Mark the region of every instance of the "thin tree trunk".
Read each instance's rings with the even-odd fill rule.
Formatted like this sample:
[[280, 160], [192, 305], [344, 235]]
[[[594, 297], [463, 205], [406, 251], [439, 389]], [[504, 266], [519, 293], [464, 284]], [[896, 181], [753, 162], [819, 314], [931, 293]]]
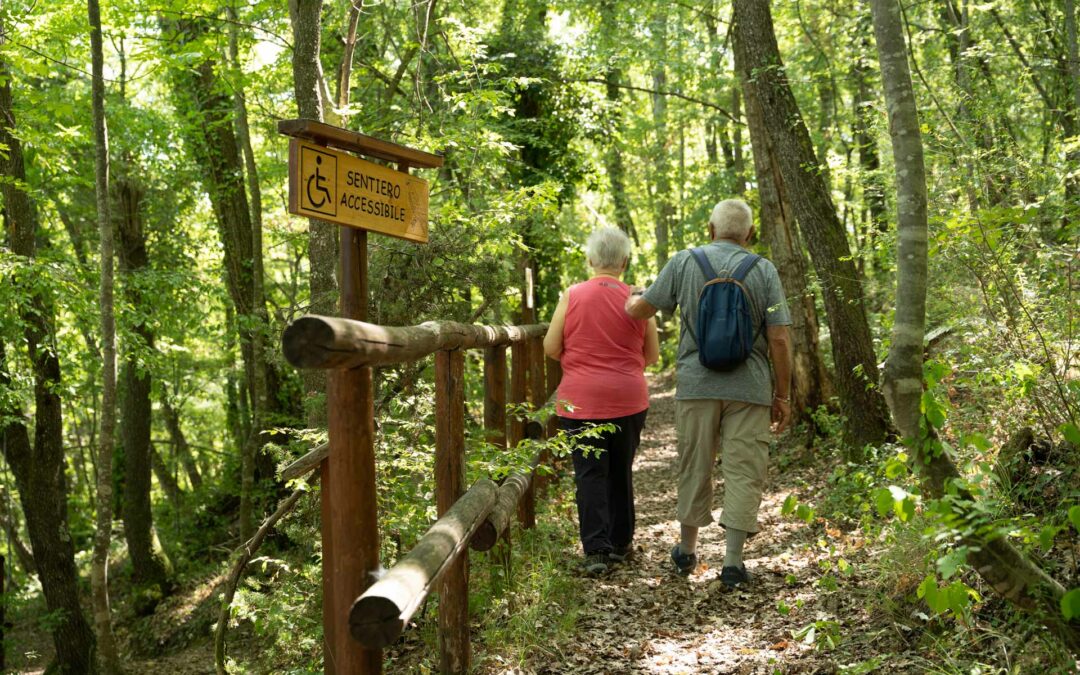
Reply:
[[[234, 100], [237, 136], [244, 160], [246, 180], [251, 211], [252, 271], [252, 307], [259, 324], [252, 332], [252, 348], [255, 367], [249, 389], [253, 404], [252, 408], [254, 415], [252, 430], [244, 456], [246, 461], [242, 467], [242, 492], [252, 494], [256, 478], [256, 461], [265, 442], [266, 426], [265, 414], [269, 410], [268, 393], [268, 381], [272, 375], [265, 353], [266, 331], [269, 327], [264, 287], [262, 202], [258, 171], [251, 144], [242, 70], [240, 66], [238, 44], [238, 22], [234, 21], [230, 26], [229, 52], [230, 64], [235, 74]], [[250, 512], [241, 512], [241, 537], [250, 536], [253, 525]], [[229, 12], [236, 19], [235, 8], [230, 5]]]
[[[669, 258], [669, 235], [675, 210], [672, 202], [668, 145], [668, 128], [667, 97], [659, 93], [652, 93], [651, 100], [654, 132], [653, 157], [654, 174], [655, 178], [654, 209], [657, 269], [661, 269]], [[664, 58], [667, 54], [668, 42], [667, 7], [658, 7], [659, 16], [655, 18], [653, 28], [654, 53], [656, 56], [652, 68], [653, 89], [657, 92], [667, 90], [667, 73]]]
[[349, 104], [351, 96], [351, 75], [354, 55], [356, 46], [358, 25], [363, 5], [363, 0], [350, 0], [350, 8], [348, 18], [348, 23], [343, 50], [342, 60], [339, 68], [337, 86], [337, 94], [336, 99], [338, 108], [344, 110]]
[[[871, 4], [896, 169], [898, 225], [896, 312], [890, 352], [886, 364], [884, 389], [898, 429], [915, 449], [915, 461], [920, 467], [925, 489], [934, 499], [943, 499], [952, 489], [961, 498], [951, 500], [954, 509], [965, 511], [974, 498], [970, 491], [955, 482], [961, 477], [954, 463], [936, 440], [933, 428], [926, 433], [920, 428], [928, 257], [927, 192], [921, 135], [897, 0], [872, 0]], [[1080, 622], [1069, 622], [1062, 616], [1059, 604], [1065, 590], [998, 534], [987, 542], [981, 535], [969, 535], [958, 542], [968, 548], [967, 561], [1003, 597], [1032, 612], [1073, 650], [1080, 648]]]
[[[1080, 51], [1078, 45], [1075, 0], [1064, 0], [1065, 25], [1067, 48], [1067, 60], [1066, 79], [1071, 109], [1066, 111], [1071, 130], [1074, 134], [1080, 127]], [[1080, 149], [1074, 144], [1066, 156], [1071, 168], [1065, 183], [1066, 203], [1068, 207], [1065, 217], [1067, 222], [1075, 221], [1080, 209], [1080, 161]]]
[[31, 551], [22, 540], [19, 531], [18, 522], [8, 510], [6, 494], [0, 500], [0, 524], [6, 534], [9, 547], [15, 551], [16, 557], [26, 574], [31, 575], [36, 574], [36, 569]]
[[[160, 546], [154, 529], [151, 499], [152, 448], [151, 439], [152, 415], [151, 390], [151, 373], [141, 363], [132, 349], [121, 366], [122, 393], [120, 397], [120, 433], [124, 455], [124, 471], [123, 510], [124, 530], [133, 571], [132, 580], [140, 586], [157, 586], [160, 592], [146, 597], [162, 597], [169, 589], [172, 570], [171, 562]], [[126, 301], [136, 310], [130, 326], [131, 331], [148, 350], [153, 348], [155, 336], [150, 326], [140, 318], [140, 312], [150, 305], [151, 300], [143, 295], [138, 279], [149, 267], [145, 233], [142, 221], [143, 192], [131, 177], [125, 176], [116, 181], [119, 211], [116, 221], [120, 245], [118, 251]]]
[[[319, 121], [323, 121], [323, 107], [319, 92], [322, 73], [320, 60], [321, 42], [321, 15], [322, 0], [289, 0], [289, 6], [294, 42], [292, 62], [295, 94], [299, 117]], [[310, 313], [332, 316], [337, 310], [338, 287], [335, 270], [338, 253], [338, 227], [324, 221], [309, 219], [308, 251], [309, 269]], [[326, 376], [322, 371], [311, 370], [303, 373], [307, 404], [306, 414], [308, 427], [325, 428], [327, 422], [325, 406]]]
[[863, 445], [882, 441], [890, 434], [890, 427], [884, 400], [877, 386], [877, 366], [872, 338], [866, 315], [861, 281], [852, 259], [846, 233], [838, 219], [828, 186], [821, 172], [810, 137], [783, 70], [767, 0], [734, 0], [734, 46], [744, 67], [751, 74], [759, 101], [764, 111], [765, 124], [797, 219], [803, 232], [822, 288], [830, 330], [838, 391], [846, 419], [850, 458], [859, 461]]
[[[255, 389], [259, 380], [272, 366], [260, 347], [259, 335], [265, 330], [265, 305], [256, 301], [256, 270], [261, 252], [255, 249], [251, 216], [244, 178], [244, 165], [234, 127], [235, 104], [225, 92], [217, 72], [218, 64], [211, 59], [205, 59], [188, 68], [174, 70], [171, 77], [177, 110], [187, 118], [189, 146], [204, 175], [204, 185], [214, 209], [220, 237], [223, 244], [227, 286], [235, 309], [246, 383], [245, 392], [250, 403], [252, 424], [249, 434], [241, 440], [241, 484], [239, 526], [241, 536], [248, 538], [253, 527], [254, 497], [253, 488], [258, 436], [263, 431], [258, 426], [267, 411], [261, 407], [276, 399], [268, 392], [263, 398], [257, 395]], [[209, 29], [202, 19], [172, 21], [161, 17], [162, 31], [175, 42], [181, 44], [197, 39]]]
[[113, 492], [112, 477], [116, 414], [116, 339], [114, 305], [114, 244], [109, 199], [109, 145], [104, 103], [103, 52], [99, 0], [87, 0], [87, 9], [91, 32], [93, 125], [95, 141], [95, 193], [100, 242], [100, 320], [102, 363], [102, 406], [97, 468], [97, 515], [92, 557], [91, 578], [94, 622], [97, 636], [98, 655], [103, 673], [121, 672], [120, 658], [112, 628], [108, 581], [109, 552], [111, 541]]
[[168, 467], [157, 448], [152, 446], [150, 459], [153, 473], [166, 496], [171, 503], [174, 510], [178, 511], [181, 506], [182, 494], [174, 475], [170, 472]]
[[[50, 624], [58, 666], [70, 672], [95, 672], [95, 638], [79, 603], [78, 574], [74, 560], [74, 547], [68, 526], [62, 410], [59, 392], [64, 390], [54, 336], [50, 331], [55, 311], [47, 298], [31, 286], [21, 289], [27, 299], [18, 309], [24, 328], [23, 339], [32, 368], [34, 387], [34, 440], [32, 444], [24, 413], [6, 401], [0, 412], [0, 445], [15, 477], [34, 555], [34, 560], [48, 609], [58, 619]], [[0, 142], [7, 150], [0, 154], [0, 193], [3, 199], [5, 228], [11, 252], [29, 262], [36, 257], [37, 214], [28, 192], [21, 187], [27, 182], [21, 140], [13, 133], [16, 126], [11, 90], [11, 74], [5, 61], [0, 57]], [[0, 384], [10, 386], [4, 347], [0, 342]], [[0, 25], [0, 45], [10, 27]]]
[[759, 196], [761, 229], [787, 295], [792, 298], [793, 372], [792, 409], [799, 420], [810, 420], [813, 412], [827, 400], [826, 390], [828, 381], [827, 372], [819, 350], [819, 327], [814, 294], [808, 287], [809, 272], [799, 231], [787, 198], [785, 184], [765, 129], [764, 114], [749, 75], [736, 54], [736, 72], [742, 84]]
[[179, 458], [193, 490], [198, 490], [202, 484], [202, 479], [200, 472], [181, 426], [179, 416], [166, 394], [161, 397], [162, 409], [166, 426], [172, 440], [175, 455]]

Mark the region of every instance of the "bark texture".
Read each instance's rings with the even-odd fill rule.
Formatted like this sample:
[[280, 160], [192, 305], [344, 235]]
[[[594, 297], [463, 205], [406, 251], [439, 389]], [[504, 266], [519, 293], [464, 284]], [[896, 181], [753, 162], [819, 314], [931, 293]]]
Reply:
[[[178, 112], [186, 119], [185, 137], [190, 151], [203, 172], [203, 183], [212, 205], [223, 247], [227, 287], [236, 313], [245, 378], [245, 392], [250, 403], [252, 424], [240, 442], [241, 462], [241, 499], [239, 516], [241, 536], [247, 539], [252, 534], [254, 506], [252, 497], [258, 441], [264, 431], [260, 425], [270, 412], [279, 412], [276, 390], [277, 375], [257, 335], [267, 326], [265, 301], [254, 278], [262, 266], [255, 258], [263, 254], [256, 246], [246, 190], [245, 168], [234, 126], [235, 104], [220, 79], [218, 61], [205, 55], [188, 69], [175, 69], [172, 74], [172, 89]], [[176, 20], [161, 18], [162, 32], [179, 45], [194, 45], [208, 33], [210, 27], [202, 19]], [[260, 395], [256, 389], [260, 380], [267, 383], [266, 395]]]
[[789, 301], [792, 320], [793, 362], [792, 410], [797, 419], [808, 420], [812, 412], [827, 401], [828, 375], [819, 350], [819, 327], [814, 294], [808, 287], [809, 271], [799, 230], [787, 196], [787, 190], [764, 125], [764, 112], [759, 103], [754, 85], [740, 60], [736, 58], [736, 69], [742, 85], [759, 194], [761, 231], [769, 248], [772, 260], [776, 266]]
[[[151, 438], [152, 416], [151, 375], [148, 369], [139, 365], [136, 349], [153, 349], [155, 335], [150, 326], [136, 317], [129, 328], [133, 338], [121, 367], [122, 394], [120, 398], [121, 440], [124, 451], [124, 483], [123, 508], [124, 530], [133, 570], [133, 581], [138, 585], [155, 585], [160, 588], [157, 598], [168, 589], [171, 572], [171, 563], [159, 544], [154, 530], [151, 502], [152, 447]], [[120, 245], [118, 251], [124, 286], [124, 294], [129, 306], [138, 308], [150, 306], [151, 298], [144, 297], [138, 277], [150, 267], [142, 218], [142, 189], [129, 177], [122, 177], [117, 182], [118, 212], [115, 219]]]
[[820, 169], [809, 134], [783, 69], [767, 0], [734, 0], [734, 46], [741, 62], [749, 73], [765, 116], [765, 124], [796, 216], [804, 234], [823, 292], [836, 370], [835, 382], [847, 420], [847, 434], [856, 459], [863, 444], [883, 441], [890, 432], [885, 403], [877, 384], [877, 369], [873, 343], [865, 311], [863, 292], [858, 272], [853, 262], [845, 231], [837, 216], [827, 183]]
[[116, 340], [114, 298], [114, 241], [109, 202], [109, 145], [104, 103], [103, 52], [99, 0], [88, 0], [87, 7], [91, 36], [92, 83], [92, 123], [95, 142], [95, 185], [96, 211], [99, 227], [101, 273], [99, 287], [101, 350], [102, 358], [102, 405], [96, 476], [97, 508], [91, 570], [92, 607], [100, 664], [102, 672], [117, 673], [122, 669], [112, 628], [108, 581], [109, 554], [113, 513], [113, 454], [116, 420]]
[[[323, 75], [320, 61], [321, 41], [321, 18], [322, 0], [290, 0], [289, 4], [294, 44], [292, 61], [295, 93], [299, 117], [320, 121], [324, 119], [323, 103], [320, 96], [320, 85]], [[338, 229], [336, 225], [315, 219], [309, 219], [308, 250], [309, 272], [310, 313], [332, 315], [337, 310], [338, 284], [335, 272], [335, 263], [338, 259]], [[308, 405], [306, 412], [307, 424], [311, 428], [326, 427], [327, 421], [324, 400], [326, 389], [326, 374], [318, 371], [304, 371], [303, 377]]]
[[[59, 392], [63, 390], [60, 365], [52, 331], [54, 311], [51, 299], [31, 279], [29, 283], [20, 281], [27, 300], [17, 308], [24, 325], [24, 340], [32, 366], [34, 410], [33, 442], [26, 416], [18, 408], [0, 410], [0, 445], [15, 477], [37, 569], [48, 611], [64, 617], [51, 625], [58, 671], [68, 673], [95, 672], [95, 638], [79, 604], [78, 575], [74, 560], [74, 547], [68, 527], [62, 412]], [[11, 75], [6, 62], [0, 59], [0, 143], [8, 149], [0, 155], [0, 194], [3, 198], [5, 227], [11, 251], [28, 264], [35, 259], [38, 219], [35, 207], [24, 188], [26, 177], [21, 141], [12, 133], [16, 126], [11, 90]], [[0, 384], [8, 385], [10, 378], [6, 369], [4, 345], [0, 343]]]

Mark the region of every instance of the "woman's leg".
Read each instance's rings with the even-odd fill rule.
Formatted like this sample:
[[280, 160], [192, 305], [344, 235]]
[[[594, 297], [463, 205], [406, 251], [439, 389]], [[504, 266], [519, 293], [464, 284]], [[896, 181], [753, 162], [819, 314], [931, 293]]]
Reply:
[[612, 420], [619, 428], [610, 441], [609, 500], [611, 527], [611, 543], [615, 549], [628, 547], [633, 541], [636, 520], [633, 487], [632, 468], [640, 438], [648, 410], [633, 415]]
[[[579, 442], [588, 448], [587, 454], [581, 449], [575, 449], [573, 456], [580, 537], [585, 555], [610, 552], [612, 548], [608, 493], [610, 450], [606, 438], [582, 438]], [[598, 423], [603, 421], [576, 420], [560, 417], [560, 426], [569, 433], [578, 431], [590, 423]]]

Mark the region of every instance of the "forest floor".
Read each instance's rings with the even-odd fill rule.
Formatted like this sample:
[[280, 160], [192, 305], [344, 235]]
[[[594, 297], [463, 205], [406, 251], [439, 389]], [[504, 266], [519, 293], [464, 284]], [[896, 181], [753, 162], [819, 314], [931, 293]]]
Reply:
[[[797, 493], [801, 500], [813, 500], [825, 487], [828, 470], [807, 451], [774, 451], [770, 479], [759, 518], [763, 531], [748, 540], [744, 561], [754, 580], [748, 590], [727, 591], [718, 579], [724, 555], [723, 529], [715, 525], [700, 530], [698, 568], [686, 579], [674, 574], [669, 552], [680, 532], [675, 515], [677, 466], [673, 377], [659, 377], [652, 380], [651, 408], [635, 466], [637, 529], [634, 560], [599, 579], [582, 579], [583, 607], [570, 641], [551, 644], [546, 653], [536, 655], [535, 673], [727, 673], [866, 672], [886, 664], [874, 655], [891, 654], [890, 670], [924, 672], [926, 663], [918, 654], [896, 655], [898, 628], [867, 611], [866, 594], [857, 592], [860, 565], [872, 558], [869, 543], [855, 531], [848, 533], [815, 522], [810, 525], [780, 513], [787, 495]], [[714, 517], [721, 515], [722, 483], [718, 466]], [[900, 585], [918, 585], [921, 576], [897, 577]], [[576, 562], [580, 552], [567, 550], [568, 560]], [[792, 462], [785, 471], [778, 468], [782, 461]], [[834, 575], [843, 576], [842, 591]]]
[[[835, 488], [829, 481], [836, 453], [803, 448], [793, 441], [777, 445], [771, 453], [770, 480], [760, 512], [761, 532], [748, 541], [744, 559], [754, 581], [748, 590], [726, 591], [718, 579], [724, 552], [723, 530], [715, 524], [700, 531], [698, 568], [687, 578], [675, 575], [668, 555], [680, 529], [675, 519], [677, 456], [674, 423], [674, 377], [650, 376], [652, 403], [635, 467], [637, 530], [634, 559], [598, 579], [583, 578], [575, 569], [580, 557], [571, 477], [565, 475], [539, 504], [541, 525], [514, 547], [520, 576], [547, 576], [548, 597], [516, 611], [476, 608], [472, 658], [476, 672], [485, 674], [718, 673], [959, 673], [990, 660], [989, 672], [1047, 672], [1023, 650], [1039, 640], [1007, 638], [1008, 630], [975, 616], [970, 625], [928, 616], [914, 592], [926, 574], [925, 546], [917, 532], [909, 543], [886, 540], [880, 528], [840, 527], [809, 510], [785, 515], [783, 505], [792, 494], [802, 505], [822, 505]], [[191, 579], [142, 624], [120, 620], [118, 630], [123, 644], [139, 643], [142, 658], [130, 663], [135, 673], [213, 673], [211, 630], [218, 609], [216, 589], [223, 577], [219, 567], [213, 574]], [[425, 611], [398, 643], [386, 651], [387, 671], [429, 673], [438, 669], [434, 614]], [[9, 667], [20, 673], [39, 673], [51, 659], [52, 644], [26, 611], [10, 633]], [[275, 666], [251, 666], [271, 647], [242, 626], [231, 631], [229, 653], [242, 672], [308, 672], [280, 659]], [[527, 616], [526, 637], [516, 642], [486, 631], [494, 624], [507, 624]], [[473, 567], [476, 585], [494, 566], [477, 556]], [[723, 480], [717, 466], [716, 518], [722, 501]], [[528, 559], [537, 549], [548, 559], [543, 563]], [[318, 660], [317, 644], [310, 658]]]

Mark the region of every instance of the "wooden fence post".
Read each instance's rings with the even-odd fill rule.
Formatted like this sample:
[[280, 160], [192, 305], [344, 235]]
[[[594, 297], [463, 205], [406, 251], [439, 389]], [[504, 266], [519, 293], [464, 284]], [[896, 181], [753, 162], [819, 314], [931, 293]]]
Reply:
[[[510, 402], [519, 406], [525, 404], [527, 399], [527, 375], [529, 364], [527, 342], [514, 342], [511, 346], [511, 387]], [[530, 481], [529, 486], [523, 495], [518, 507], [518, 518], [524, 528], [531, 528], [535, 526], [534, 481]], [[525, 438], [525, 422], [515, 415], [510, 419], [508, 442], [510, 447], [514, 447]]]
[[[365, 367], [332, 370], [329, 374], [327, 389], [329, 445], [329, 456], [322, 466], [321, 496], [322, 500], [324, 623], [324, 671], [329, 674], [374, 675], [382, 672], [381, 651], [363, 648], [351, 639], [348, 629], [348, 613], [352, 603], [373, 581], [372, 575], [379, 567], [379, 539], [377, 515], [374, 446], [374, 419], [371, 368]], [[343, 227], [341, 231], [341, 313], [345, 317], [363, 321], [367, 312], [367, 232]]]
[[[441, 518], [464, 493], [465, 465], [464, 404], [464, 352], [460, 350], [436, 352], [436, 429], [435, 484], [437, 512]], [[438, 584], [439, 604], [440, 671], [444, 674], [462, 674], [468, 672], [470, 657], [468, 599], [468, 548], [444, 572]]]
[[484, 422], [487, 433], [487, 441], [503, 448], [507, 448], [506, 387], [506, 347], [501, 345], [486, 348], [484, 356]]

